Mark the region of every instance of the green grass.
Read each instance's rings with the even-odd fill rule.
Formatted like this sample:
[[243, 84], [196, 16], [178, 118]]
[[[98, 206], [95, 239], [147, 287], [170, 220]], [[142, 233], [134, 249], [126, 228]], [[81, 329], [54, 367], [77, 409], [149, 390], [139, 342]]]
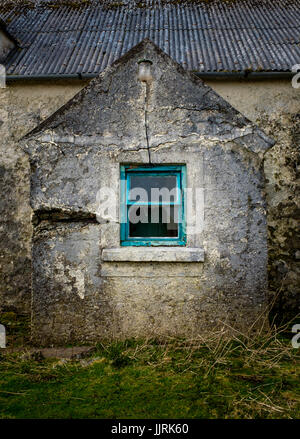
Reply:
[[99, 344], [91, 357], [80, 360], [34, 359], [21, 353], [2, 355], [0, 361], [0, 418], [300, 418], [300, 386], [299, 349], [293, 349], [289, 340], [269, 334], [265, 337], [228, 339], [219, 335], [212, 336], [209, 340], [129, 340], [122, 342]]

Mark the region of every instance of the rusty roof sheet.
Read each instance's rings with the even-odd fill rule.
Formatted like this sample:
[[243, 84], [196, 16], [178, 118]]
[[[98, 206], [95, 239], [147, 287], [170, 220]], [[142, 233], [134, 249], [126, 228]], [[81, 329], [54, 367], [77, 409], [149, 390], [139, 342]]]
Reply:
[[19, 0], [12, 2], [8, 0], [3, 0], [0, 4], [0, 16], [6, 23], [8, 32], [20, 42], [20, 47], [12, 51], [6, 61], [7, 75], [26, 75], [97, 74], [145, 38], [151, 40], [189, 71], [206, 72], [277, 71], [290, 71], [293, 65], [300, 63], [300, 0], [237, 0], [229, 3], [220, 0], [202, 1], [190, 0], [181, 2], [173, 0], [114, 1], [88, 0], [64, 0]]

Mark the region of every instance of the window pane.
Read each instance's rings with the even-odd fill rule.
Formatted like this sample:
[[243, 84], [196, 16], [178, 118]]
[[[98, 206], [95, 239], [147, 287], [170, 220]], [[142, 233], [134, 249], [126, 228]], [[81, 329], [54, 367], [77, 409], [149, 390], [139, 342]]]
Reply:
[[178, 237], [178, 206], [137, 206], [135, 205], [128, 208], [129, 230], [129, 237]]
[[[161, 175], [157, 176], [144, 174], [146, 175], [131, 175], [130, 180], [130, 184], [129, 201], [141, 201], [145, 202], [149, 201], [156, 202], [160, 201], [167, 202], [173, 202], [178, 199], [177, 192], [177, 177], [172, 175]], [[152, 198], [151, 195], [151, 189], [155, 189], [152, 192]]]

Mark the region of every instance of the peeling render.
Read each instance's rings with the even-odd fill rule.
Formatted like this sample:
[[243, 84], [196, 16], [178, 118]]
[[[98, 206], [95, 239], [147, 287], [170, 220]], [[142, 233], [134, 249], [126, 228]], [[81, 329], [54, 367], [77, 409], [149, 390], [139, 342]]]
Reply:
[[[230, 326], [242, 331], [259, 324], [259, 317], [266, 303], [267, 277], [267, 236], [264, 192], [263, 155], [275, 143], [200, 80], [186, 72], [150, 42], [145, 41], [95, 79], [62, 108], [25, 137], [20, 145], [29, 156], [31, 167], [31, 205], [34, 213], [33, 248], [32, 335], [35, 342], [41, 344], [94, 341], [103, 338], [121, 338], [139, 336], [190, 336]], [[118, 208], [116, 219], [95, 222], [98, 189], [107, 185], [114, 189], [119, 203], [120, 165], [124, 163], [141, 164], [150, 162], [154, 164], [187, 164], [187, 186], [193, 190], [200, 188], [204, 193], [204, 223], [195, 233], [188, 227], [187, 248], [152, 247], [146, 250], [120, 247], [120, 222]], [[138, 80], [138, 61], [141, 57], [152, 60], [152, 82], [146, 86]], [[192, 192], [187, 194], [187, 201], [191, 200]]]
[[[88, 210], [81, 207], [85, 199], [68, 209], [62, 200], [57, 205], [57, 211], [52, 205], [41, 210], [36, 207], [32, 216], [29, 200], [29, 173], [28, 158], [17, 145], [17, 140], [49, 116], [76, 94], [82, 87], [82, 81], [48, 83], [12, 83], [5, 89], [0, 89], [0, 97], [1, 167], [0, 179], [2, 196], [1, 235], [1, 252], [0, 309], [12, 309], [22, 313], [30, 313], [31, 291], [31, 237], [32, 231], [31, 216], [35, 227], [44, 222], [69, 225], [73, 222], [78, 225], [82, 221], [90, 224], [97, 223], [92, 204]], [[299, 247], [296, 236], [298, 232], [298, 215], [296, 166], [299, 146], [299, 128], [300, 98], [299, 91], [292, 88], [289, 81], [220, 81], [206, 81], [215, 91], [277, 141], [276, 145], [263, 154], [263, 160], [266, 183], [264, 190], [267, 196], [268, 240], [269, 258], [268, 266], [269, 280], [269, 293], [271, 298], [280, 292], [276, 302], [276, 313], [289, 319], [300, 312], [299, 269]], [[130, 135], [120, 146], [123, 131], [114, 138], [107, 125], [101, 136], [79, 135], [66, 136], [63, 143], [76, 138], [81, 139], [79, 146], [89, 146], [83, 151], [78, 148], [78, 160], [83, 161], [91, 153], [90, 146], [100, 144], [106, 149], [110, 159], [116, 156], [116, 150], [122, 151], [125, 160], [129, 150]], [[165, 161], [173, 147], [186, 148], [185, 137], [170, 140], [162, 128], [160, 132], [152, 132], [151, 150], [155, 152], [166, 150]], [[165, 263], [163, 277], [198, 276], [203, 270], [203, 263], [196, 270], [189, 263], [185, 268], [180, 264], [172, 268]], [[213, 249], [210, 256], [213, 262], [219, 262], [224, 270], [229, 266], [231, 246]], [[115, 238], [118, 234], [118, 224], [112, 225], [106, 233], [107, 225], [102, 223], [102, 244], [107, 247], [116, 245]], [[198, 150], [199, 134], [188, 134], [188, 147], [185, 152], [189, 155]], [[135, 262], [135, 268], [142, 277], [153, 277], [158, 268], [144, 266], [138, 269]], [[117, 271], [112, 263], [102, 263], [100, 270], [103, 276]], [[247, 165], [247, 161], [256, 160], [261, 163], [255, 154], [244, 148], [244, 154], [239, 156]], [[184, 103], [185, 117], [189, 117], [188, 111], [202, 112], [198, 102], [190, 106]], [[53, 146], [68, 157], [70, 145], [60, 145], [56, 138]], [[169, 113], [176, 114], [184, 108], [176, 109], [173, 101], [161, 108]], [[132, 268], [125, 261], [118, 269], [118, 276], [125, 276]], [[248, 251], [247, 237], [241, 237], [238, 251]], [[227, 150], [238, 150], [241, 146], [230, 140], [226, 142]], [[143, 161], [147, 160], [146, 143], [139, 150]], [[205, 136], [205, 147], [214, 148], [214, 141]], [[45, 131], [41, 134], [46, 142], [53, 141]], [[141, 96], [141, 118], [144, 103]], [[55, 174], [52, 181], [55, 187]], [[236, 207], [236, 200], [231, 203]]]

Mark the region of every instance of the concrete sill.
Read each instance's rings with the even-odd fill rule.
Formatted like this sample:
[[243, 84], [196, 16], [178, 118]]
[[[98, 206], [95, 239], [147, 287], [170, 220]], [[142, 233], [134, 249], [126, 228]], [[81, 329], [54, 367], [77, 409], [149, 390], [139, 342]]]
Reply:
[[155, 247], [122, 247], [120, 248], [103, 249], [102, 254], [102, 260], [106, 262], [182, 262], [186, 263], [189, 262], [204, 262], [204, 250], [201, 248], [184, 248], [176, 247], [178, 248]]

